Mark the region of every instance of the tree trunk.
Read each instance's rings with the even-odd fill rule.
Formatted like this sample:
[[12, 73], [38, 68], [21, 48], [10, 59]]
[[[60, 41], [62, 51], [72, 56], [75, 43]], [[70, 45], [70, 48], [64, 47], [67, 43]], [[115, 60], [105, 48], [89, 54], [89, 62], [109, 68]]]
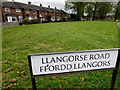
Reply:
[[97, 1], [95, 4], [95, 9], [94, 9], [92, 21], [95, 21], [96, 12], [97, 6]]
[[80, 21], [80, 3], [78, 3], [77, 10], [77, 21]]
[[[116, 21], [118, 13], [118, 8], [117, 8], [114, 19], [114, 21]], [[120, 0], [117, 5], [118, 7], [120, 4]]]
[[84, 3], [83, 2], [79, 2], [77, 6], [77, 20], [80, 21], [81, 21], [82, 15], [83, 17], [84, 9]]

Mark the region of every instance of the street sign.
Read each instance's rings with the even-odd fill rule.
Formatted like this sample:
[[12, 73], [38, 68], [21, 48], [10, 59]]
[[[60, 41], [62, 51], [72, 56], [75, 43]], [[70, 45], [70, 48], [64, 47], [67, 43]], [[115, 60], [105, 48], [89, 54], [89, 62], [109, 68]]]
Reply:
[[98, 50], [86, 50], [82, 51], [66, 52], [47, 53], [33, 54], [29, 54], [28, 57], [30, 69], [31, 75], [32, 85], [34, 90], [37, 90], [36, 85], [35, 77], [38, 76], [50, 75], [55, 74], [71, 73], [76, 72], [94, 71], [101, 70], [113, 70], [112, 78], [110, 87], [111, 89], [112, 90], [114, 89], [115, 82], [118, 70], [120, 59], [120, 49], [102, 49]]
[[117, 60], [118, 53], [118, 49], [106, 49], [102, 50], [88, 50], [82, 51], [66, 52], [49, 53], [33, 54], [29, 54], [29, 59], [31, 70], [32, 77], [33, 76], [37, 76], [53, 74], [67, 73], [72, 72], [89, 71], [95, 70], [110, 69], [115, 68]]

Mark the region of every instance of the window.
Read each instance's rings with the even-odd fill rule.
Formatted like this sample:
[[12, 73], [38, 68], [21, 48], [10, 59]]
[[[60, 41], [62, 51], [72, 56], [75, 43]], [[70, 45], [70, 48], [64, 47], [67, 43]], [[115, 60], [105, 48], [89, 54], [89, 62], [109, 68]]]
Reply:
[[14, 17], [8, 16], [7, 19], [8, 22], [16, 22], [16, 17]]
[[34, 11], [32, 12], [35, 14], [38, 12]]
[[10, 8], [5, 8], [5, 11], [10, 12]]
[[29, 13], [29, 10], [26, 10], [26, 13]]
[[21, 12], [21, 9], [16, 9], [16, 12]]
[[12, 17], [12, 20], [13, 22], [16, 21], [16, 17]]

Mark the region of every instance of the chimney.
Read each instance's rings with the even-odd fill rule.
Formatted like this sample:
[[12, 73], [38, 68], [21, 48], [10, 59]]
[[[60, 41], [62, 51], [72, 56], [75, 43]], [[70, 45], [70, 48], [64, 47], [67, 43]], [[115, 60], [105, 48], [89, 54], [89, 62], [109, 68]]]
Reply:
[[29, 0], [28, 2], [29, 6], [31, 3]]
[[40, 4], [40, 7], [42, 7], [42, 4]]
[[50, 5], [48, 5], [48, 8], [50, 8]]
[[55, 9], [57, 9], [56, 6]]

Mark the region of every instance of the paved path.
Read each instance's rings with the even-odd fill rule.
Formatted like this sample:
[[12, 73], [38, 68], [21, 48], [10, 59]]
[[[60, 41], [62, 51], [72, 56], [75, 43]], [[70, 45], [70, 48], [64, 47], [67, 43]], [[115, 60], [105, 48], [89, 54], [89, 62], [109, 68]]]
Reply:
[[120, 23], [118, 23], [119, 31], [120, 29]]

